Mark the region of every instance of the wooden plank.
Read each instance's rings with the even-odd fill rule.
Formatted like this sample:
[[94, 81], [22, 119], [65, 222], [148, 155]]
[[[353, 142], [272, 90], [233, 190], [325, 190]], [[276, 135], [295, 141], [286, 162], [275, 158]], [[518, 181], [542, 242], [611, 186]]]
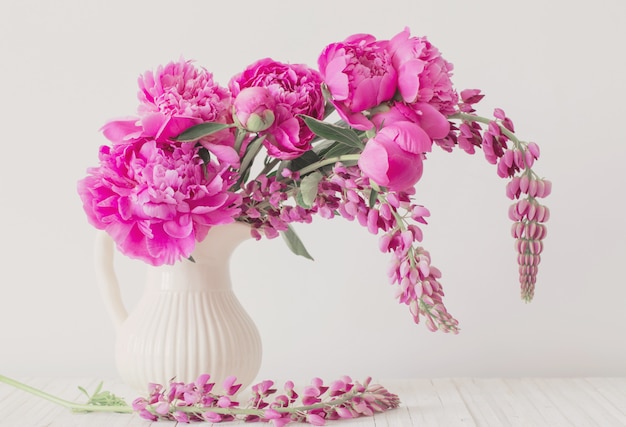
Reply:
[[579, 383], [574, 379], [551, 378], [549, 379], [535, 379], [533, 381], [547, 396], [561, 412], [565, 418], [569, 421], [570, 425], [580, 427], [623, 427], [624, 423], [619, 420], [612, 414], [607, 412], [603, 406], [590, 394], [589, 388]]
[[433, 379], [432, 383], [440, 401], [439, 409], [436, 415], [437, 422], [442, 426], [450, 426], [477, 427], [473, 419], [472, 415], [468, 409], [462, 396], [454, 383], [452, 379]]
[[532, 408], [525, 412], [524, 418], [533, 423], [532, 425], [549, 427], [570, 426], [570, 422], [541, 389], [534, 383], [532, 379], [523, 378], [517, 379], [506, 379], [505, 382], [515, 397], [519, 398], [523, 397], [527, 403]]
[[[2, 416], [0, 420], [0, 426], [25, 426], [48, 425], [50, 420], [62, 416], [67, 410], [59, 406], [20, 390], [14, 389], [12, 393], [11, 406], [7, 406], [3, 401], [0, 412]], [[36, 388], [44, 390], [53, 395], [60, 395], [67, 390], [67, 386], [61, 382], [50, 379], [28, 378], [23, 381]]]
[[441, 401], [438, 397], [432, 381], [425, 379], [417, 380], [399, 380], [392, 383], [386, 384], [386, 387], [393, 388], [393, 392], [399, 395], [403, 406], [407, 411], [407, 419], [405, 422], [407, 426], [432, 426], [437, 427], [441, 425], [438, 421], [438, 415], [442, 410]]
[[494, 405], [492, 392], [476, 380], [471, 378], [455, 378], [454, 382], [462, 397], [476, 425], [480, 427], [485, 426], [494, 426], [503, 425], [503, 417], [497, 405]]
[[[399, 395], [402, 403], [398, 409], [369, 417], [341, 421], [340, 426], [353, 427], [417, 426], [422, 427], [482, 427], [486, 426], [555, 427], [577, 426], [586, 427], [626, 427], [626, 378], [550, 378], [488, 379], [457, 378], [451, 379], [381, 381], [390, 391]], [[160, 427], [183, 427], [175, 422], [159, 422], [151, 423], [142, 419], [137, 414], [78, 414], [27, 393], [0, 384], [0, 427], [130, 427], [138, 425]], [[28, 378], [23, 382], [67, 400], [82, 402], [86, 399], [76, 387], [82, 384], [90, 393], [97, 385], [97, 381], [81, 379], [62, 379]], [[104, 388], [122, 397], [130, 404], [137, 394], [116, 380], [104, 383]], [[293, 427], [309, 425], [297, 423]], [[203, 427], [211, 424], [203, 423]]]
[[586, 378], [585, 381], [599, 393], [621, 414], [626, 415], [626, 378], [616, 378], [605, 377], [601, 378]]

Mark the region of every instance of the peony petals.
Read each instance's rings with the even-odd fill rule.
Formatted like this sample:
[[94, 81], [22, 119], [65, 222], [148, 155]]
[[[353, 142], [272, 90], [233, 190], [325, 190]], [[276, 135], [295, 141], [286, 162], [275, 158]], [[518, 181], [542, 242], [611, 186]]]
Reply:
[[185, 238], [189, 236], [193, 231], [193, 225], [190, 215], [183, 215], [175, 220], [164, 222], [163, 227], [164, 231], [170, 236], [174, 238]]
[[337, 101], [343, 101], [348, 99], [350, 93], [349, 86], [349, 77], [344, 72], [348, 62], [347, 57], [343, 56], [340, 56], [332, 59], [324, 70], [324, 81], [333, 97]]
[[226, 145], [221, 145], [205, 141], [200, 141], [202, 145], [222, 163], [238, 167], [240, 160], [239, 156], [233, 147]]
[[168, 141], [176, 137], [189, 128], [202, 122], [198, 118], [181, 116], [168, 116], [162, 121], [161, 126], [155, 135], [155, 139], [163, 141]]
[[447, 118], [439, 111], [434, 107], [428, 103], [418, 102], [413, 107], [418, 113], [419, 118], [417, 123], [424, 129], [431, 139], [438, 139], [445, 138], [450, 133], [450, 124]]
[[426, 63], [419, 59], [416, 58], [402, 63], [398, 70], [398, 88], [403, 100], [408, 103], [412, 103], [416, 101], [419, 88], [419, 74], [424, 70]]
[[129, 141], [140, 137], [142, 133], [142, 128], [138, 123], [138, 118], [126, 118], [128, 119], [113, 120], [106, 123], [101, 129], [105, 137], [113, 143], [117, 143]]
[[[249, 65], [242, 73], [231, 79], [229, 86], [236, 95], [244, 94], [246, 89], [253, 88], [269, 92], [269, 99], [266, 92], [262, 97], [253, 96], [255, 105], [261, 109], [255, 112], [254, 125], [260, 136], [265, 136], [264, 144], [270, 156], [284, 160], [294, 159], [311, 148], [311, 140], [316, 136], [304, 123], [300, 115], [305, 115], [321, 120], [324, 116], [324, 95], [322, 91], [322, 76], [315, 70], [301, 64], [285, 64], [266, 58]], [[341, 60], [331, 66], [340, 68]]]
[[432, 141], [424, 129], [414, 123], [406, 122], [398, 122], [382, 129], [380, 133], [387, 135], [393, 139], [401, 149], [407, 152], [415, 154], [421, 153], [430, 152], [432, 147]]

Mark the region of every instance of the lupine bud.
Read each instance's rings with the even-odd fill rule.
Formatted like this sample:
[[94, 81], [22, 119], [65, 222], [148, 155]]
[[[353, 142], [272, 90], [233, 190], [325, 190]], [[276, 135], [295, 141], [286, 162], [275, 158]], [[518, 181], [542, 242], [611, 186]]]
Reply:
[[535, 179], [530, 179], [528, 191], [528, 195], [532, 197], [536, 197], [537, 196], [538, 188], [538, 181]]
[[509, 169], [510, 168], [506, 165], [506, 161], [505, 157], [502, 157], [498, 162], [497, 169], [497, 173], [499, 177], [504, 178], [510, 176]]
[[519, 238], [521, 237], [523, 233], [524, 227], [523, 223], [519, 222], [514, 222], [511, 227], [511, 234], [513, 238]]
[[542, 181], [544, 184], [544, 188], [541, 197], [546, 197], [551, 194], [552, 186], [552, 185], [551, 181], [547, 180], [542, 180]]
[[540, 150], [538, 145], [536, 143], [532, 142], [530, 142], [527, 147], [528, 151], [533, 155], [534, 159], [538, 159], [540, 154]]
[[514, 149], [514, 160], [515, 164], [518, 168], [523, 169], [525, 168], [524, 159], [524, 155], [522, 151], [518, 149]]
[[519, 197], [520, 191], [520, 177], [515, 176], [511, 180], [507, 185], [506, 188], [506, 196], [513, 200]]
[[541, 222], [543, 222], [543, 219], [545, 215], [545, 206], [541, 205], [542, 204], [537, 204], [536, 217], [536, 221]]
[[514, 161], [514, 154], [513, 150], [506, 150], [503, 156], [504, 163], [505, 163], [507, 167], [511, 167], [513, 165]]
[[473, 104], [478, 102], [485, 96], [481, 94], [479, 89], [466, 89], [462, 91], [461, 90], [460, 96], [464, 103]]
[[527, 176], [529, 175], [524, 174], [520, 179], [520, 189], [522, 193], [528, 193], [530, 182], [530, 178]]
[[526, 168], [532, 168], [532, 167], [534, 163], [534, 159], [535, 159], [532, 154], [529, 150], [527, 150], [524, 152], [524, 156]]
[[509, 220], [510, 219], [513, 221], [518, 221], [521, 219], [521, 215], [518, 213], [517, 208], [517, 204], [511, 204], [508, 211]]
[[519, 215], [523, 217], [527, 214], [529, 206], [529, 204], [528, 200], [524, 199], [518, 201], [516, 205], [516, 209]]
[[495, 108], [493, 113], [494, 117], [498, 119], [503, 120], [506, 118], [506, 115], [504, 111], [500, 108]]
[[528, 205], [528, 209], [526, 215], [527, 218], [532, 221], [533, 220], [535, 219], [536, 207], [538, 206], [534, 203], [529, 203]]

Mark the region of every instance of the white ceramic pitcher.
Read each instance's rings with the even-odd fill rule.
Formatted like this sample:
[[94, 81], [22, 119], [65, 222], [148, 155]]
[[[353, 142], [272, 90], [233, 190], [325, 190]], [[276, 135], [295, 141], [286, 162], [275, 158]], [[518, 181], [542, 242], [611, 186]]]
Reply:
[[115, 359], [119, 374], [125, 383], [140, 391], [145, 391], [149, 382], [166, 384], [173, 378], [182, 382], [191, 382], [204, 373], [211, 374], [211, 381], [219, 385], [227, 376], [234, 375], [245, 387], [253, 381], [260, 368], [262, 352], [260, 335], [255, 325], [232, 291], [229, 266], [230, 255], [238, 245], [251, 235], [249, 227], [240, 223], [212, 227], [204, 241], [198, 243], [192, 256], [195, 261], [183, 260], [171, 266], [148, 267], [147, 280], [143, 294], [134, 310], [128, 315], [122, 301], [118, 282], [113, 265], [114, 247], [112, 239], [104, 232], [99, 232], [96, 242], [96, 267], [100, 289], [107, 309], [115, 324], [117, 332]]

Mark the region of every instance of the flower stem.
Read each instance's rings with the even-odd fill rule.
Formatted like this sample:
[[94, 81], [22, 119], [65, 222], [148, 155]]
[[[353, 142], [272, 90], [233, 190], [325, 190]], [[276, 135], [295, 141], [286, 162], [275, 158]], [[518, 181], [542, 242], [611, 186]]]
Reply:
[[506, 128], [495, 120], [471, 114], [463, 113], [459, 112], [449, 116], [449, 119], [458, 119], [471, 122], [478, 122], [486, 124], [493, 122], [497, 124], [500, 128], [503, 134], [505, 135], [518, 146], [522, 145], [522, 141], [519, 140], [515, 134]]
[[297, 171], [300, 175], [304, 175], [313, 171], [317, 170], [317, 169], [327, 165], [332, 164], [339, 162], [352, 161], [358, 161], [360, 157], [360, 154], [348, 154], [329, 158], [313, 163]]
[[272, 159], [274, 160], [268, 162], [263, 169], [257, 176], [257, 178], [260, 176], [265, 175], [271, 171], [280, 161], [279, 159]]
[[1, 382], [49, 401], [74, 411], [93, 412], [107, 412], [132, 413], [133, 409], [128, 406], [109, 406], [86, 404], [81, 404], [62, 399], [30, 386], [2, 375], [0, 375], [0, 382]]
[[265, 140], [265, 136], [256, 138], [249, 146], [248, 150], [243, 159], [241, 163], [240, 169], [242, 174], [246, 171], [248, 167], [250, 167], [254, 159], [260, 150], [262, 146], [263, 141]]
[[[261, 417], [265, 416], [265, 410], [256, 408], [228, 407], [224, 407], [212, 406], [208, 407], [196, 406], [184, 406], [172, 405], [171, 410], [176, 411], [199, 415], [205, 412], [211, 412], [222, 415], [255, 415]], [[357, 397], [364, 396], [369, 391], [365, 390], [364, 391], [347, 393], [340, 397], [325, 401], [309, 405], [295, 406], [275, 407], [271, 408], [278, 413], [302, 413], [317, 409], [328, 408], [338, 406], [350, 401]], [[156, 415], [155, 407], [147, 405], [147, 409], [152, 413]]]

